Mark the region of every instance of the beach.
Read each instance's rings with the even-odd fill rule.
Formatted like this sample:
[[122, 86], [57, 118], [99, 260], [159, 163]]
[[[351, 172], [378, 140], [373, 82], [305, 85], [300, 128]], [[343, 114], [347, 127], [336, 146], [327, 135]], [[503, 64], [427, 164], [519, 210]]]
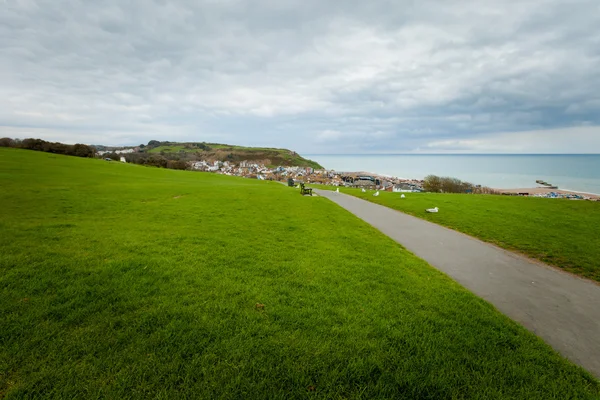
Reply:
[[487, 154], [471, 155], [452, 154], [448, 155], [436, 154], [387, 154], [333, 155], [315, 154], [306, 156], [315, 160], [329, 170], [342, 171], [372, 171], [368, 175], [374, 175], [406, 179], [423, 180], [427, 175], [431, 175], [454, 177], [473, 184], [497, 189], [502, 192], [506, 188], [536, 188], [538, 180], [546, 181], [563, 190], [585, 194], [589, 193], [600, 194], [600, 155], [491, 155]]
[[588, 199], [600, 200], [600, 195], [596, 194], [582, 192], [572, 191], [561, 189], [553, 189], [538, 187], [532, 188], [524, 188], [502, 189], [493, 189], [501, 193], [518, 194], [523, 193], [527, 193], [531, 196], [541, 196], [548, 195], [554, 193], [564, 196], [573, 195], [577, 195], [582, 197]]
[[[499, 194], [524, 195], [534, 197], [563, 198], [593, 200], [600, 201], [600, 194], [562, 189], [556, 189], [541, 187], [531, 187], [527, 188], [490, 188]], [[354, 172], [349, 172], [335, 171], [336, 174], [354, 176], [370, 176], [383, 181], [390, 181], [394, 184], [401, 183], [415, 183], [422, 184], [422, 180], [393, 177], [386, 175], [366, 171]]]

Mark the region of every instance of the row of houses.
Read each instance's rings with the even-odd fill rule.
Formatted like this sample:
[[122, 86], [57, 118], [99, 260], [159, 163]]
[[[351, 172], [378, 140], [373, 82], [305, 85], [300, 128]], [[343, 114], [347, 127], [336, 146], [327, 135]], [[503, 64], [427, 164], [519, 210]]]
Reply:
[[[269, 180], [286, 181], [290, 178], [297, 182], [313, 183], [358, 188], [362, 188], [366, 190], [384, 190], [396, 192], [419, 192], [423, 191], [420, 181], [408, 180], [403, 180], [395, 178], [351, 174], [329, 170], [316, 170], [310, 167], [290, 166], [280, 166], [271, 168], [256, 162], [245, 160], [238, 164], [228, 161], [215, 161], [201, 160], [189, 162], [188, 165], [191, 170], [216, 173], [262, 180]], [[121, 150], [122, 154], [133, 151], [133, 149]], [[124, 156], [120, 160], [125, 162]]]
[[101, 156], [105, 154], [112, 153], [114, 152], [116, 154], [128, 154], [133, 153], [138, 151], [138, 148], [128, 148], [130, 149], [110, 150], [100, 150], [96, 151], [97, 155]]
[[203, 160], [190, 163], [190, 169], [199, 171], [219, 173], [221, 174], [246, 177], [262, 180], [283, 180], [288, 177], [299, 178], [314, 173], [313, 168], [297, 167], [285, 167], [281, 166], [274, 168], [270, 168], [262, 164], [246, 160], [240, 162], [237, 166], [235, 163], [226, 161], [207, 161]]
[[392, 186], [392, 191], [395, 192], [401, 192], [399, 193], [410, 192], [414, 193], [417, 192], [423, 192], [424, 190], [421, 185], [417, 183], [405, 182], [404, 183], [400, 183]]
[[382, 190], [396, 192], [422, 192], [423, 190], [420, 181], [408, 180], [402, 180], [398, 178], [379, 177], [362, 175], [357, 177], [354, 179], [345, 179], [343, 186], [368, 190]]

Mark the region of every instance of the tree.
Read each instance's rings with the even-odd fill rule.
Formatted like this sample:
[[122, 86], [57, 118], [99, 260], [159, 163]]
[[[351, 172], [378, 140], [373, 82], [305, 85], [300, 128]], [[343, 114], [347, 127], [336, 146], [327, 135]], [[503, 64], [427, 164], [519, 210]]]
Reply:
[[429, 175], [424, 178], [423, 185], [423, 189], [428, 192], [440, 192], [441, 188], [441, 181], [440, 177], [433, 175]]
[[119, 161], [120, 159], [120, 155], [114, 152], [110, 152], [112, 153], [107, 153], [103, 156], [106, 158], [109, 158], [115, 161]]
[[83, 157], [94, 157], [95, 153], [94, 149], [84, 144], [80, 144], [78, 143], [73, 146], [72, 152], [74, 156]]
[[164, 157], [160, 155], [156, 154], [151, 154], [146, 160], [146, 165], [154, 166], [164, 168], [166, 168], [168, 160]]
[[462, 181], [459, 179], [451, 177], [440, 177], [433, 175], [428, 175], [423, 182], [423, 187], [426, 191], [431, 192], [440, 193], [438, 192], [449, 193], [466, 193], [473, 190], [475, 186], [471, 183]]
[[442, 192], [447, 193], [461, 193], [462, 191], [463, 182], [456, 178], [448, 177], [444, 177], [440, 178], [440, 188]]
[[21, 143], [21, 148], [32, 150], [42, 151], [46, 150], [44, 144], [48, 142], [46, 142], [40, 139], [29, 138], [25, 138]]
[[167, 168], [180, 170], [184, 170], [187, 169], [187, 165], [185, 161], [177, 160], [168, 160], [167, 163]]
[[0, 138], [0, 147], [13, 147], [15, 146], [15, 142], [13, 139], [6, 137], [2, 138]]

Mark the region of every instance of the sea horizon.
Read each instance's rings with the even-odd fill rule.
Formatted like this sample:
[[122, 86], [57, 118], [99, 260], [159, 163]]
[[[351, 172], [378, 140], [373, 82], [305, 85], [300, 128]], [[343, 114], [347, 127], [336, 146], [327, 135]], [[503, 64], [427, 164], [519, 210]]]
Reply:
[[347, 172], [360, 171], [405, 179], [422, 179], [428, 175], [449, 176], [476, 184], [498, 189], [533, 188], [538, 186], [535, 180], [543, 180], [558, 187], [559, 189], [591, 194], [600, 194], [600, 154], [584, 153], [520, 154], [510, 153], [503, 154], [497, 153], [464, 154], [456, 153], [435, 153], [429, 154], [421, 153], [321, 154], [312, 153], [302, 155], [317, 162], [327, 169]]
[[403, 155], [422, 156], [426, 155], [437, 156], [510, 156], [567, 156], [571, 155], [576, 156], [600, 156], [600, 153], [303, 153], [302, 155], [307, 157], [310, 156], [342, 156], [385, 155]]

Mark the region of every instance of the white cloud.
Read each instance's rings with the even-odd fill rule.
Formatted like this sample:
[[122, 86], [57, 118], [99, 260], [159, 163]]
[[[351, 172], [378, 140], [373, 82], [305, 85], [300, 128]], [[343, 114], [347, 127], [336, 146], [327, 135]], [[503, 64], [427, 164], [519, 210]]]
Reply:
[[[540, 136], [580, 126], [600, 126], [600, 7], [595, 0], [583, 0], [569, 4], [556, 0], [533, 1], [497, 0], [475, 3], [460, 0], [407, 2], [373, 1], [324, 2], [315, 0], [145, 1], [140, 0], [92, 2], [65, 0], [58, 3], [47, 0], [8, 0], [0, 12], [0, 136], [23, 134], [71, 142], [134, 144], [152, 139], [226, 141], [233, 143], [290, 147], [303, 152], [357, 152], [408, 151], [430, 147], [443, 151], [471, 148], [495, 152], [520, 148], [502, 140], [510, 132], [533, 132]], [[593, 133], [581, 138], [591, 140], [585, 150], [600, 152]], [[555, 146], [571, 144], [549, 134], [547, 141]], [[544, 151], [562, 151], [549, 145]]]
[[573, 127], [560, 129], [502, 133], [484, 135], [474, 138], [459, 138], [446, 140], [434, 141], [426, 144], [419, 152], [428, 153], [446, 152], [465, 153], [523, 153], [527, 154], [536, 153], [596, 153], [600, 146], [600, 127]]
[[344, 135], [341, 132], [333, 130], [324, 130], [317, 135], [316, 140], [317, 142], [321, 143], [336, 142], [340, 140]]

